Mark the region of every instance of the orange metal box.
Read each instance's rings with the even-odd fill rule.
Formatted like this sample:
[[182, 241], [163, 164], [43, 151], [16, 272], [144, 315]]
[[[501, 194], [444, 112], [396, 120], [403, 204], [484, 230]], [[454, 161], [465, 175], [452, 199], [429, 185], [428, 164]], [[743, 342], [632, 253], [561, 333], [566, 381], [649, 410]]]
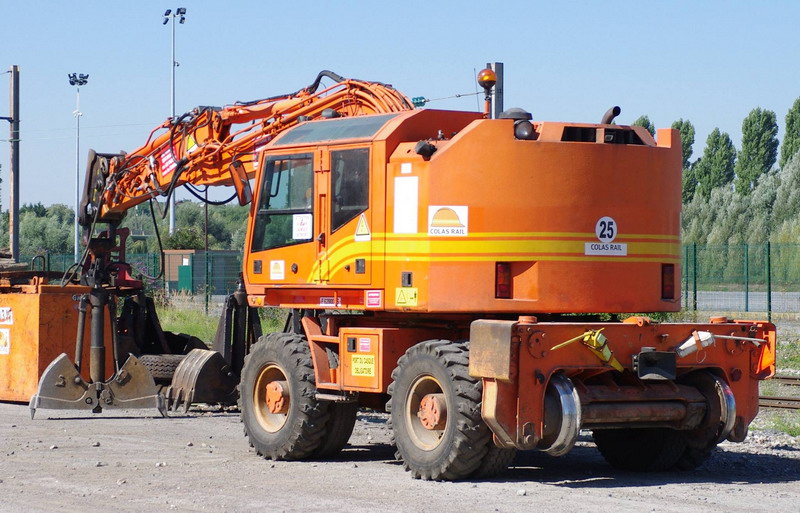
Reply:
[[[89, 293], [90, 288], [81, 286], [31, 285], [0, 293], [0, 401], [28, 401], [37, 391], [39, 378], [49, 364], [62, 352], [74, 360], [78, 313], [78, 302], [72, 299], [75, 294]], [[89, 380], [90, 313], [87, 312], [84, 341], [82, 373], [85, 380]], [[106, 350], [106, 376], [110, 375], [113, 367], [112, 350]], [[110, 340], [110, 326], [106, 321], [105, 340]]]
[[[385, 392], [391, 380], [391, 373], [400, 357], [414, 342], [407, 332], [396, 328], [369, 328], [341, 327], [340, 336], [343, 346], [339, 353], [344, 355], [342, 359], [342, 368], [343, 384], [347, 389], [368, 392]], [[424, 330], [417, 330], [423, 340], [429, 333]]]

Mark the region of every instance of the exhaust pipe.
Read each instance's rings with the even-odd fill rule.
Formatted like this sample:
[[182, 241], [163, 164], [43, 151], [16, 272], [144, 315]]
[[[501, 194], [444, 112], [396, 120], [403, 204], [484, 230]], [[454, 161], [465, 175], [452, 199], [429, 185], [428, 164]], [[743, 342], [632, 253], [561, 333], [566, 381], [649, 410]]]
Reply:
[[600, 124], [611, 124], [616, 117], [621, 113], [621, 109], [619, 106], [615, 106], [607, 110], [601, 119]]

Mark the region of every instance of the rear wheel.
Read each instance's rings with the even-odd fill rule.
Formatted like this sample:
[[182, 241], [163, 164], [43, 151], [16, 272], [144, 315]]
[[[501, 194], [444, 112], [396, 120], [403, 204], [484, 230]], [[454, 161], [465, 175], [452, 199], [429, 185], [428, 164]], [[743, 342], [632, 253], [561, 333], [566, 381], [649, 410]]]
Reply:
[[514, 459], [517, 452], [515, 448], [502, 448], [495, 445], [491, 440], [488, 445], [488, 449], [486, 454], [483, 458], [479, 467], [470, 477], [478, 479], [486, 479], [495, 477], [501, 475], [506, 472]]
[[692, 470], [700, 466], [714, 451], [718, 443], [725, 439], [731, 431], [736, 413], [736, 407], [733, 394], [726, 382], [719, 377], [707, 371], [696, 371], [681, 377], [680, 383], [696, 387], [706, 399], [707, 408], [704, 418], [698, 427], [692, 430], [680, 431], [667, 428], [596, 430], [593, 435], [596, 444], [601, 453], [610, 464], [620, 469], [638, 471]]
[[602, 455], [609, 464], [621, 470], [638, 471], [643, 472], [664, 471], [673, 467], [680, 459], [686, 449], [686, 441], [682, 432], [667, 428], [641, 428], [639, 429], [624, 429], [594, 430], [593, 437], [596, 445]]
[[259, 455], [276, 460], [294, 460], [310, 457], [322, 443], [327, 419], [325, 405], [316, 399], [316, 390], [312, 362], [307, 342], [299, 335], [288, 333], [271, 333], [263, 337], [253, 347], [250, 354], [246, 357], [242, 374], [239, 406], [246, 436]]
[[390, 388], [391, 398], [386, 408], [390, 411], [397, 456], [413, 477], [429, 480], [453, 480], [466, 478], [483, 469], [486, 477], [497, 472], [501, 461], [507, 460], [508, 455], [502, 452], [503, 458], [497, 458], [498, 454], [493, 451], [490, 460], [486, 459], [491, 442], [491, 432], [482, 419], [480, 410], [482, 392], [481, 381], [468, 374], [468, 347], [466, 343], [458, 343], [445, 340], [430, 340], [412, 347], [398, 360], [398, 366], [392, 373], [393, 382]]
[[325, 426], [325, 431], [321, 439], [319, 447], [313, 452], [313, 457], [324, 458], [329, 458], [338, 454], [346, 445], [353, 431], [356, 420], [358, 409], [358, 403], [354, 402], [347, 403], [330, 403], [327, 408], [328, 420]]

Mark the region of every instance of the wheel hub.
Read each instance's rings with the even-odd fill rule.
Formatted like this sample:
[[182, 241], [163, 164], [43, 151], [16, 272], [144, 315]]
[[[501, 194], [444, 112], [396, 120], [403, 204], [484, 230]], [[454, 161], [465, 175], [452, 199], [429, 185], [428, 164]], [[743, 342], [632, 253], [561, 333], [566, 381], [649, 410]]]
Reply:
[[444, 394], [428, 394], [423, 397], [417, 415], [423, 427], [429, 430], [442, 430], [446, 426], [447, 416], [446, 402]]
[[269, 411], [273, 414], [288, 414], [289, 404], [288, 384], [284, 381], [272, 381], [267, 384], [266, 389], [266, 400]]
[[272, 433], [279, 431], [285, 423], [291, 408], [291, 399], [290, 388], [286, 373], [277, 364], [270, 364], [261, 369], [257, 377], [253, 392], [253, 403], [255, 407], [254, 411], [256, 418], [263, 429]]
[[405, 406], [405, 421], [411, 441], [419, 448], [426, 451], [434, 450], [440, 443], [447, 424], [446, 396], [441, 385], [437, 379], [429, 375], [421, 375], [411, 385]]

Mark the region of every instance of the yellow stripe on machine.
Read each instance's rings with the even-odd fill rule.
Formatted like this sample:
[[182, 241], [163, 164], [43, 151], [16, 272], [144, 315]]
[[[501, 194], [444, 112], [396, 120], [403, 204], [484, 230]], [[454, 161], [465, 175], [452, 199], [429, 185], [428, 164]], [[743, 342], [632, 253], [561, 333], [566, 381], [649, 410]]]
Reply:
[[[594, 239], [594, 233], [540, 232], [486, 232], [471, 234], [467, 237], [448, 240], [433, 239], [426, 234], [403, 235], [380, 233], [372, 233], [372, 242], [383, 246], [384, 261], [432, 262], [525, 261], [530, 260], [576, 262], [631, 262], [635, 263], [652, 262], [679, 263], [681, 254], [680, 240], [678, 236], [654, 234], [631, 234], [616, 240], [626, 243], [628, 248], [628, 256], [593, 256], [584, 254], [585, 243]], [[355, 257], [365, 253], [365, 246], [355, 243], [353, 236], [338, 241], [327, 251], [331, 274], [336, 273]], [[314, 265], [307, 279], [308, 283], [317, 283], [314, 277], [319, 276], [319, 260]], [[638, 239], [642, 242], [625, 242]], [[560, 240], [568, 237], [575, 240]], [[547, 239], [543, 237], [551, 237], [559, 239]], [[654, 241], [645, 242], [641, 239]]]

